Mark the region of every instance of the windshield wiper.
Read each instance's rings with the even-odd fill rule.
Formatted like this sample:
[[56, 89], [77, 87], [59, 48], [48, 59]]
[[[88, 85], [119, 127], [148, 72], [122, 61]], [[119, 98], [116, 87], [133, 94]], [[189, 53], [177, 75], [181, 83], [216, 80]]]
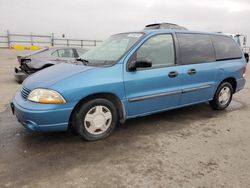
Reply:
[[85, 59], [81, 58], [78, 58], [75, 60], [80, 61], [85, 65], [89, 64], [89, 61]]

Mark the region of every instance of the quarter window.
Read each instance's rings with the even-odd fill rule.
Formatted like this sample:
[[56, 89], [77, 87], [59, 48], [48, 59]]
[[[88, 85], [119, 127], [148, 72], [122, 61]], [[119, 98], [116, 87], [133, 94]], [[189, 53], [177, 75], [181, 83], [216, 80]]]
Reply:
[[178, 42], [179, 40], [181, 59], [181, 63], [183, 64], [187, 64], [202, 63], [215, 61], [215, 58], [214, 49], [210, 38], [209, 35], [201, 34], [187, 34], [181, 33], [183, 34], [177, 34]]
[[135, 60], [146, 59], [148, 59], [152, 61], [152, 67], [156, 67], [167, 66], [173, 65], [175, 62], [175, 56], [173, 39], [171, 34], [164, 34], [160, 35], [154, 36], [145, 42], [137, 51], [135, 55]]
[[213, 37], [212, 35], [212, 39], [216, 53], [216, 59], [218, 60], [222, 60], [231, 59], [240, 58], [242, 57], [242, 53], [238, 45], [232, 38], [225, 36], [214, 35]]

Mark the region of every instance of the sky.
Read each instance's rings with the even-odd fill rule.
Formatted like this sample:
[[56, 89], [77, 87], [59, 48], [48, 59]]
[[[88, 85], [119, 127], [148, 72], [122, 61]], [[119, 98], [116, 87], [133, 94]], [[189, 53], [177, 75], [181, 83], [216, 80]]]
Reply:
[[159, 22], [167, 22], [179, 24], [191, 30], [214, 32], [237, 33], [248, 35], [248, 44], [250, 44], [250, 0], [158, 0], [134, 0], [132, 1], [126, 0], [38, 0], [0, 0], [0, 34], [6, 33], [7, 28], [11, 32], [22, 33], [49, 34], [53, 32], [57, 37], [65, 33], [66, 38], [74, 38], [102, 40], [115, 33], [141, 30], [147, 24]]

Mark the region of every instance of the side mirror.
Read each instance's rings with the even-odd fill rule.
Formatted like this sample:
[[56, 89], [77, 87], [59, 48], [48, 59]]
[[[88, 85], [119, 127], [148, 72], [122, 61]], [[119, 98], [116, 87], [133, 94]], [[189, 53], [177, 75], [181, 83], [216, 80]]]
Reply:
[[247, 63], [249, 62], [249, 54], [248, 53], [244, 53], [245, 58]]
[[132, 61], [129, 63], [128, 70], [131, 71], [136, 71], [138, 67], [139, 68], [145, 68], [152, 67], [152, 61], [150, 59], [144, 58], [143, 59], [135, 60], [137, 61]]

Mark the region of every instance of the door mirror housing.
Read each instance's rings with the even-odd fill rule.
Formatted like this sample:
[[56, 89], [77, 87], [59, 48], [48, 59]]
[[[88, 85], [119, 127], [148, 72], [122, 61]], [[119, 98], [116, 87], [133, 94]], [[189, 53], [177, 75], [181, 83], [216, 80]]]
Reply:
[[145, 68], [152, 67], [152, 62], [151, 60], [147, 58], [142, 58], [144, 59], [141, 59], [133, 61], [130, 62], [128, 68], [129, 71], [136, 71], [138, 67], [139, 68]]

